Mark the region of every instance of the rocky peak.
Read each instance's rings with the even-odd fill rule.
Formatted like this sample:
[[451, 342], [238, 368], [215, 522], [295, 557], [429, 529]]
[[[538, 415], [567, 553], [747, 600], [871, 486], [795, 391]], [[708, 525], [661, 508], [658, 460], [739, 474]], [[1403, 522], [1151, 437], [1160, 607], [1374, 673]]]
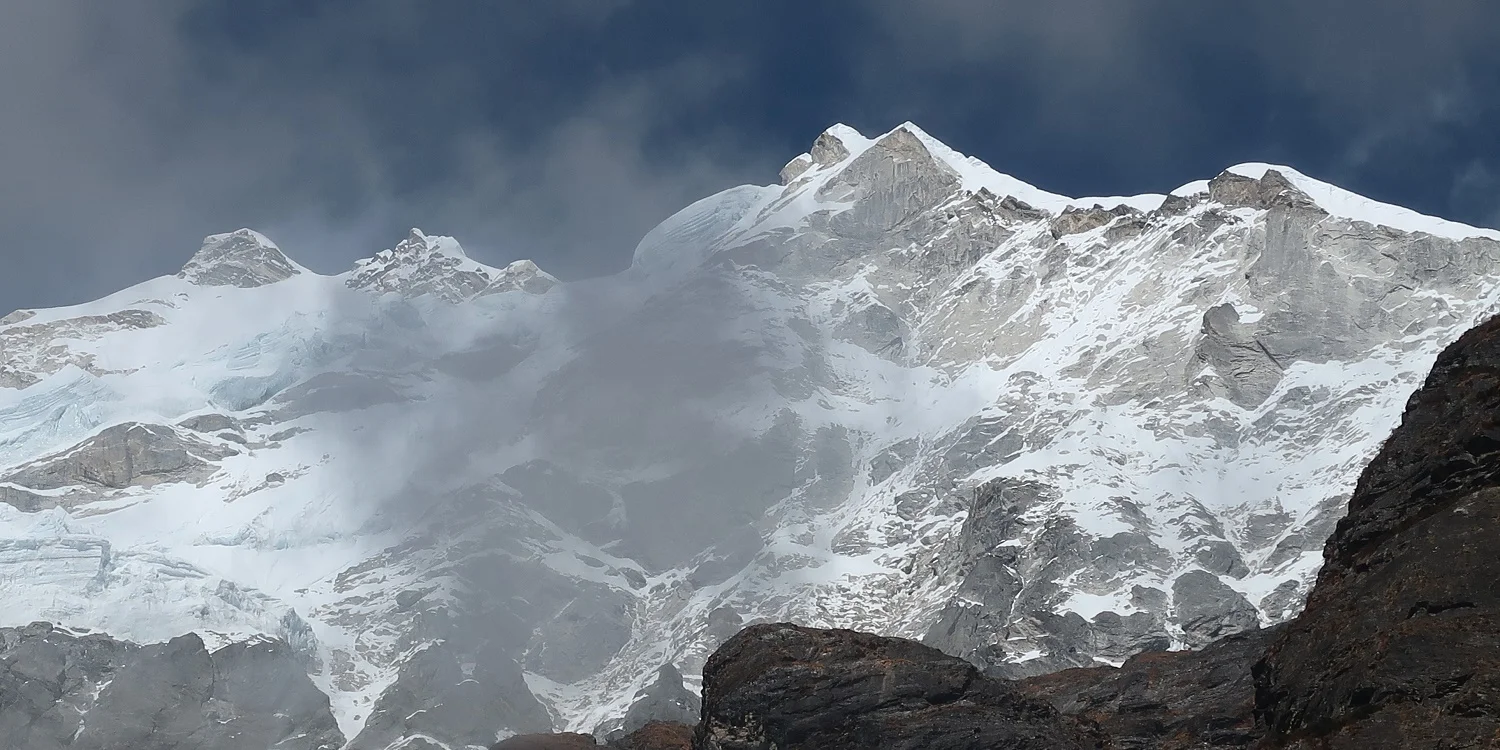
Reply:
[[383, 250], [372, 257], [356, 262], [346, 282], [347, 287], [379, 293], [395, 293], [409, 298], [432, 294], [446, 301], [455, 303], [467, 300], [486, 290], [493, 280], [494, 269], [469, 259], [457, 241], [453, 237], [427, 235], [417, 228], [412, 228], [407, 238], [391, 249]]
[[1208, 192], [1211, 199], [1227, 206], [1266, 209], [1276, 206], [1306, 208], [1318, 208], [1313, 200], [1277, 169], [1267, 169], [1263, 175], [1258, 179], [1226, 170], [1208, 182]]
[[828, 166], [838, 163], [851, 155], [851, 146], [857, 147], [867, 140], [853, 128], [842, 124], [836, 124], [823, 132], [818, 136], [809, 152], [811, 163], [820, 166]]
[[229, 233], [211, 235], [205, 238], [200, 250], [188, 261], [177, 275], [193, 283], [208, 286], [234, 286], [244, 288], [263, 286], [289, 278], [306, 270], [288, 258], [273, 242], [263, 235], [246, 227]]

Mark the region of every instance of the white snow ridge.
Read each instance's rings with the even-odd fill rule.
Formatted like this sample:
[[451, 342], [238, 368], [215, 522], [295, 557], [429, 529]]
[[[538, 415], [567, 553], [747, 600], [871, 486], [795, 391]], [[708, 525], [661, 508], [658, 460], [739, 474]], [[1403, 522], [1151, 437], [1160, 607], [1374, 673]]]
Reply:
[[873, 139], [837, 125], [783, 170], [783, 185], [737, 187], [694, 203], [642, 238], [630, 269], [610, 278], [562, 283], [528, 260], [498, 270], [467, 257], [454, 239], [418, 232], [336, 277], [314, 274], [250, 229], [211, 237], [183, 270], [81, 306], [13, 313], [0, 321], [0, 626], [46, 620], [148, 643], [195, 631], [213, 645], [269, 635], [290, 642], [332, 704], [351, 748], [393, 748], [416, 736], [462, 748], [466, 736], [608, 727], [667, 663], [693, 685], [715, 646], [751, 620], [785, 620], [911, 636], [1011, 676], [1123, 659], [1145, 648], [1182, 648], [1296, 614], [1355, 478], [1442, 347], [1495, 310], [1500, 235], [1369, 201], [1281, 166], [1241, 165], [1167, 195], [1071, 200], [999, 173], [907, 124]]

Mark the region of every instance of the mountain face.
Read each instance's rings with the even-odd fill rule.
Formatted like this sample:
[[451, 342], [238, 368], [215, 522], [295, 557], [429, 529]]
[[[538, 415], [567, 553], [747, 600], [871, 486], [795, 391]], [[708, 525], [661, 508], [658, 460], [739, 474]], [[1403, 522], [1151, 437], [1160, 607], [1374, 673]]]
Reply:
[[[1325, 562], [1301, 614], [1281, 624], [1222, 637], [1200, 650], [1140, 652], [1121, 665], [1074, 668], [1014, 681], [984, 677], [973, 665], [913, 641], [848, 630], [810, 628], [786, 623], [753, 625], [716, 649], [703, 668], [703, 714], [695, 726], [675, 724], [677, 738], [691, 733], [698, 748], [883, 748], [1131, 748], [1137, 750], [1345, 750], [1494, 747], [1500, 739], [1500, 560], [1493, 552], [1500, 532], [1497, 420], [1500, 404], [1500, 318], [1491, 318], [1442, 352], [1424, 385], [1408, 402], [1402, 421], [1364, 472], [1323, 554]], [[535, 735], [499, 743], [493, 747], [565, 748], [576, 735]]]
[[965, 158], [908, 123], [874, 140], [837, 125], [782, 170], [783, 185], [736, 187], [687, 207], [644, 237], [627, 272], [563, 284], [525, 260], [497, 270], [467, 258], [456, 241], [419, 232], [336, 277], [307, 271], [254, 231], [211, 236], [183, 270], [84, 305], [0, 317], [0, 588], [6, 626], [46, 620], [147, 644], [194, 632], [213, 650], [262, 634], [280, 640], [326, 694], [350, 748], [465, 747], [512, 734], [616, 727], [667, 666], [696, 689], [707, 655], [746, 624], [778, 619], [912, 637], [1002, 677], [1122, 661], [1141, 651], [1191, 647], [1297, 615], [1356, 480], [1441, 348], [1496, 309], [1500, 236], [1375, 203], [1281, 167], [1247, 163], [1165, 195], [1075, 200], [1047, 193]]

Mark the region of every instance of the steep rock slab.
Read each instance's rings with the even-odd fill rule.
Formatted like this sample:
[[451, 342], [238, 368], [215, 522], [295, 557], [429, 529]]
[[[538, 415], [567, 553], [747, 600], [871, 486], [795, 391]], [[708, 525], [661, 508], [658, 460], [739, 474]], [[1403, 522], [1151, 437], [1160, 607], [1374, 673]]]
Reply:
[[1110, 739], [1112, 748], [1135, 750], [1183, 750], [1207, 748], [1251, 748], [1263, 735], [1254, 719], [1254, 685], [1251, 666], [1262, 656], [1266, 646], [1279, 631], [1279, 627], [1228, 636], [1198, 651], [1155, 652], [1136, 655], [1119, 668], [1101, 667], [1066, 670], [1017, 682], [1016, 687], [1025, 694], [1051, 702], [1061, 713], [1094, 722]]
[[755, 750], [811, 748], [838, 750], [860, 748], [947, 750], [991, 748], [1040, 749], [1094, 748], [1104, 746], [1044, 703], [1024, 696], [1009, 685], [983, 677], [972, 665], [917, 643], [845, 630], [822, 630], [786, 624], [762, 624], [745, 629], [713, 654], [704, 670], [704, 715], [696, 731], [696, 746], [702, 750]]
[[1409, 401], [1401, 423], [1360, 478], [1345, 516], [1324, 548], [1325, 563], [1302, 613], [1274, 643], [1256, 670], [1257, 712], [1270, 731], [1267, 746], [1327, 750], [1432, 747], [1500, 747], [1500, 525], [1500, 320], [1492, 320], [1468, 332], [1439, 356], [1425, 384]]

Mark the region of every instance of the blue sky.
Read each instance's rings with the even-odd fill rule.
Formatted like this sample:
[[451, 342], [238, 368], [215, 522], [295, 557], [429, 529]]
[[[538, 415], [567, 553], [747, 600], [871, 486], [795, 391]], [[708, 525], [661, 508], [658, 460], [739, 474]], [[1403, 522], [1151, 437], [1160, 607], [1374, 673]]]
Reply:
[[767, 183], [826, 126], [841, 121], [873, 134], [910, 119], [952, 146], [1047, 190], [1075, 195], [1161, 192], [1246, 160], [1284, 163], [1375, 198], [1475, 224], [1500, 226], [1500, 4], [1485, 0], [1225, 3], [1190, 0], [970, 0], [710, 3], [601, 0], [392, 2], [180, 0], [98, 4], [60, 0], [0, 0], [0, 230], [6, 238], [0, 308], [79, 302], [179, 267], [205, 234], [251, 225], [313, 269], [332, 273], [399, 240], [406, 226], [457, 236], [476, 258], [495, 264], [526, 256], [565, 278], [607, 273], [626, 266], [633, 244], [651, 225], [700, 196], [743, 182]]

